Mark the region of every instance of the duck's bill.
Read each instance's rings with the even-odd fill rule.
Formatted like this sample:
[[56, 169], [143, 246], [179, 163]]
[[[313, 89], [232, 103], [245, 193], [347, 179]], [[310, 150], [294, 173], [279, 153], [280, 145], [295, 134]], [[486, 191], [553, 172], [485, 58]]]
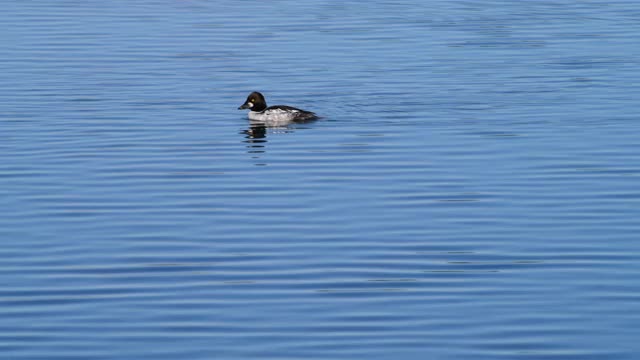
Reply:
[[238, 110], [244, 109], [248, 109], [252, 107], [251, 106], [249, 103], [246, 103], [244, 104], [239, 107], [238, 106]]

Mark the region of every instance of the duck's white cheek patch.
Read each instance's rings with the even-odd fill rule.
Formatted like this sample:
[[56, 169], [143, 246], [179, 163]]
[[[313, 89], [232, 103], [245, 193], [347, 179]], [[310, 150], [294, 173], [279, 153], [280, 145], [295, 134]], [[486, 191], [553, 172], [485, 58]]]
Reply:
[[247, 104], [249, 108], [251, 108], [255, 105], [254, 104], [250, 102]]

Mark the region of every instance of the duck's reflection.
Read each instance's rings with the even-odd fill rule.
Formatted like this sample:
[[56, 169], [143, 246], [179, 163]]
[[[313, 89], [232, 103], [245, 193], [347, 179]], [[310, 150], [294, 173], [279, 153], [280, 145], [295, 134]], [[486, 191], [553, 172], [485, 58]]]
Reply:
[[247, 129], [242, 131], [243, 134], [245, 134], [246, 143], [253, 144], [257, 144], [266, 143], [267, 140], [265, 140], [267, 132], [267, 127], [263, 125], [257, 125], [255, 126], [251, 126]]
[[305, 126], [299, 126], [315, 122], [315, 120], [306, 120], [308, 121], [286, 122], [271, 123], [265, 122], [250, 121], [248, 128], [241, 131], [240, 133], [244, 135], [244, 140], [243, 142], [247, 144], [247, 153], [252, 154], [254, 158], [260, 158], [258, 154], [262, 154], [266, 152], [267, 136], [273, 134], [289, 134], [301, 129], [309, 128]]

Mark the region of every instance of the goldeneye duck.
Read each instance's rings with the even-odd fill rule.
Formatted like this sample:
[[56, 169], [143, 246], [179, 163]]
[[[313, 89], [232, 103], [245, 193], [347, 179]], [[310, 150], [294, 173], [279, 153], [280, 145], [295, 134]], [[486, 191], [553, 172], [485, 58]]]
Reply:
[[315, 113], [284, 105], [267, 106], [264, 96], [258, 92], [252, 92], [247, 98], [244, 104], [237, 109], [251, 109], [247, 117], [251, 120], [266, 122], [277, 122], [300, 121], [305, 121], [317, 119], [317, 117]]

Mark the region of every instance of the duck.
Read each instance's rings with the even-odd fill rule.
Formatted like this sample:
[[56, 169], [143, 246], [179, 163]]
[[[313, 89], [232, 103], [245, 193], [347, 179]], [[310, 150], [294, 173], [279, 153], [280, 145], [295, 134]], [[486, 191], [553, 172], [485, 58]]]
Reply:
[[249, 95], [244, 103], [237, 109], [249, 109], [248, 117], [250, 120], [269, 123], [270, 122], [285, 122], [308, 121], [318, 119], [318, 117], [315, 113], [290, 106], [282, 105], [267, 106], [265, 98], [260, 92], [254, 91]]

